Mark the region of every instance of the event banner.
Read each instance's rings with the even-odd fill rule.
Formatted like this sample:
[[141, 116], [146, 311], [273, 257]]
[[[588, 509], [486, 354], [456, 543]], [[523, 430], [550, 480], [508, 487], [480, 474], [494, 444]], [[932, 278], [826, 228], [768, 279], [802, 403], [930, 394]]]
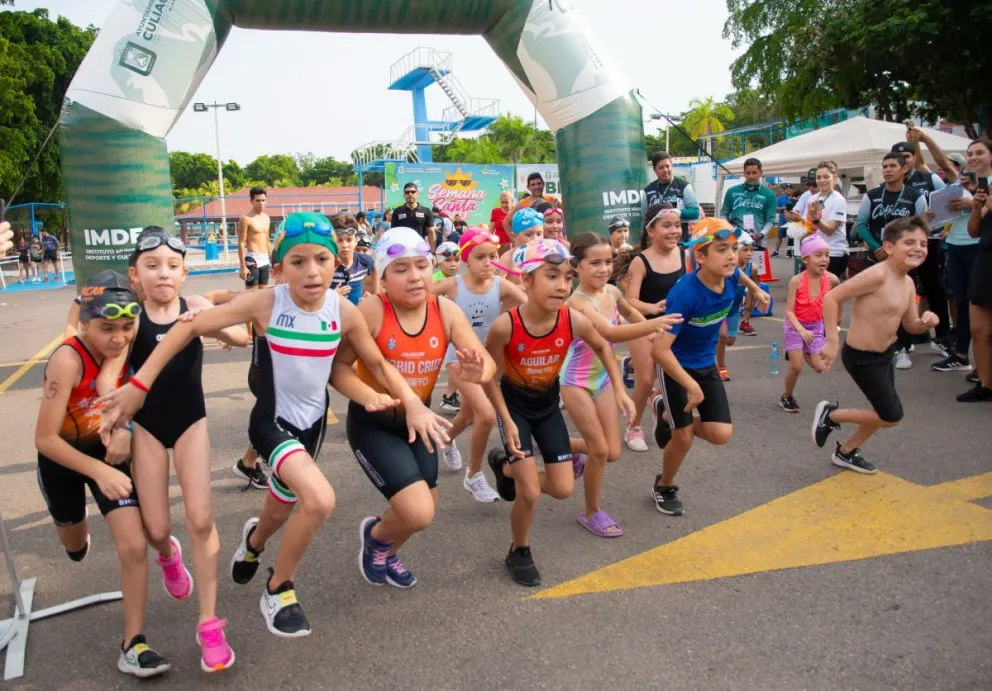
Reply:
[[451, 217], [458, 214], [471, 225], [488, 225], [491, 210], [499, 205], [499, 195], [501, 191], [511, 189], [513, 178], [513, 165], [481, 165], [446, 163], [386, 163], [385, 170], [386, 204], [388, 208], [395, 208], [404, 204], [403, 185], [412, 182], [420, 189], [419, 202], [425, 206], [432, 207], [436, 206]]
[[516, 182], [515, 187], [518, 200], [528, 195], [527, 180], [528, 176], [535, 172], [541, 174], [545, 182], [545, 195], [561, 199], [562, 193], [560, 185], [558, 166], [555, 162], [545, 164], [525, 164], [516, 166]]

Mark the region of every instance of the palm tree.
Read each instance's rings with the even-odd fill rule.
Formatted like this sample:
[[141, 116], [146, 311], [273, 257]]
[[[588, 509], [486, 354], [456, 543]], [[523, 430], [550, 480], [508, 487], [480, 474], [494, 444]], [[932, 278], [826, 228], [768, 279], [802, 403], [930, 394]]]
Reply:
[[534, 137], [534, 130], [533, 126], [523, 121], [519, 116], [507, 115], [502, 115], [489, 126], [487, 132], [489, 140], [496, 146], [502, 157], [515, 164], [521, 162]]
[[703, 100], [697, 99], [692, 99], [689, 104], [690, 110], [683, 116], [682, 125], [694, 140], [706, 135], [711, 135], [725, 130], [725, 122], [729, 123], [734, 120], [734, 113], [726, 104], [716, 103], [712, 96]]

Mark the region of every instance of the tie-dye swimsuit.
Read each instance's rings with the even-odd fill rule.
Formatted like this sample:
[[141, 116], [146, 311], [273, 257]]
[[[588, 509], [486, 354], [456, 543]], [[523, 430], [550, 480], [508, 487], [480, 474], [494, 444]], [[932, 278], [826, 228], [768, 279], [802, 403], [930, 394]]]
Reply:
[[[609, 377], [602, 362], [594, 351], [580, 338], [575, 338], [570, 347], [560, 377], [561, 385], [586, 389], [594, 400], [610, 383]], [[609, 290], [606, 291], [613, 305], [613, 314], [610, 320], [614, 326], [618, 325], [620, 316], [616, 302]], [[591, 296], [576, 288], [575, 293], [582, 295], [591, 301], [598, 311], [598, 304]], [[614, 344], [610, 343], [611, 348], [615, 348]]]

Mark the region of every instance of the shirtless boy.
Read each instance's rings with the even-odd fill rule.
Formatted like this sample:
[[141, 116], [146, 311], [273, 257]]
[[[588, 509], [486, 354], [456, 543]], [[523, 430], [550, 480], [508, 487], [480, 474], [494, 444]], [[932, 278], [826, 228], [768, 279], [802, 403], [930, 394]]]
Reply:
[[251, 210], [248, 214], [241, 216], [238, 223], [238, 252], [240, 264], [240, 276], [248, 289], [259, 289], [268, 286], [270, 271], [270, 218], [264, 211], [266, 204], [266, 190], [260, 187], [255, 187], [250, 190]]
[[[913, 280], [908, 274], [923, 263], [927, 255], [928, 224], [918, 216], [907, 216], [888, 223], [882, 233], [882, 244], [887, 260], [874, 265], [828, 292], [824, 297], [823, 316], [824, 324], [836, 324], [842, 302], [854, 299], [851, 322], [846, 341], [841, 352], [841, 361], [870, 403], [872, 410], [840, 409], [838, 404], [822, 401], [817, 405], [812, 424], [812, 436], [817, 446], [822, 448], [832, 430], [844, 423], [857, 424], [854, 433], [843, 443], [838, 442], [831, 460], [835, 465], [865, 474], [877, 473], [876, 465], [860, 456], [859, 447], [879, 429], [895, 427], [903, 417], [903, 407], [894, 386], [894, 347], [900, 323], [909, 334], [921, 334], [938, 324], [938, 317], [928, 310], [919, 316], [915, 300], [916, 293]], [[828, 327], [821, 357], [828, 371], [837, 355], [839, 336], [837, 330]]]

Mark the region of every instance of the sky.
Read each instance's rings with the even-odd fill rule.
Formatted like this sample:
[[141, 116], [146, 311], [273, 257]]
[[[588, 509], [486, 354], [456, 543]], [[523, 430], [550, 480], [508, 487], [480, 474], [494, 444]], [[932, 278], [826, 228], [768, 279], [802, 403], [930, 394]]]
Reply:
[[[410, 93], [387, 90], [390, 65], [421, 45], [453, 53], [453, 72], [474, 98], [499, 98], [501, 111], [533, 120], [533, 106], [481, 37], [421, 35], [318, 33], [245, 30], [235, 28], [191, 102], [240, 102], [241, 112], [221, 112], [221, 153], [224, 160], [233, 159], [244, 165], [263, 154], [307, 152], [349, 161], [352, 149], [376, 140], [396, 140], [413, 122]], [[572, 0], [605, 45], [620, 71], [654, 106], [669, 114], [686, 110], [691, 99], [713, 96], [719, 100], [732, 91], [729, 68], [737, 54], [720, 34], [727, 15], [726, 0]], [[102, 25], [120, 0], [15, 0], [14, 10], [48, 9], [52, 18], [62, 14], [79, 26]], [[167, 137], [168, 149], [217, 154], [213, 117], [187, 109]], [[436, 85], [427, 90], [429, 115], [437, 118], [449, 103]], [[647, 123], [646, 132], [654, 133], [657, 123]]]

